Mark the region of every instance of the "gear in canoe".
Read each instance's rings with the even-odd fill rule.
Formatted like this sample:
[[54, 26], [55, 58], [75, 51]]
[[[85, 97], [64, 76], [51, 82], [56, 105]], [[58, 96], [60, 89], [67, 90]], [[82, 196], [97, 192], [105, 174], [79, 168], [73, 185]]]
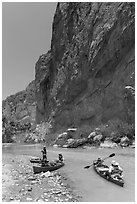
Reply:
[[107, 157], [103, 159], [99, 157], [96, 161], [95, 159], [92, 164], [88, 166], [83, 167], [86, 169], [87, 169], [91, 167], [92, 165], [93, 167], [96, 172], [97, 173], [102, 177], [109, 181], [110, 181], [118, 185], [123, 187], [124, 186], [124, 182], [122, 173], [123, 171], [122, 169], [117, 162], [113, 161], [112, 160], [111, 164], [109, 168], [108, 166], [103, 164], [104, 160], [111, 157], [115, 156], [115, 153], [113, 153]]
[[[31, 158], [30, 161], [32, 163], [43, 163], [41, 162], [46, 161], [38, 157], [35, 158]], [[58, 161], [63, 162], [63, 155], [62, 154], [58, 154]], [[47, 162], [48, 162], [48, 161], [47, 160]]]
[[102, 165], [102, 167], [98, 167], [97, 165], [93, 163], [93, 167], [97, 174], [98, 174], [105, 179], [114, 183], [118, 185], [123, 187], [124, 185], [124, 181], [121, 175], [117, 173], [110, 173], [109, 170], [110, 168], [106, 165]]
[[45, 152], [42, 151], [43, 155], [43, 159], [37, 158], [33, 158], [29, 161], [32, 163], [38, 163], [38, 164], [36, 167], [34, 164], [33, 169], [34, 173], [39, 173], [43, 172], [52, 171], [56, 170], [62, 167], [63, 165], [64, 167], [63, 156], [62, 154], [58, 154], [58, 159], [54, 161], [49, 162], [47, 159], [47, 155], [45, 158]]

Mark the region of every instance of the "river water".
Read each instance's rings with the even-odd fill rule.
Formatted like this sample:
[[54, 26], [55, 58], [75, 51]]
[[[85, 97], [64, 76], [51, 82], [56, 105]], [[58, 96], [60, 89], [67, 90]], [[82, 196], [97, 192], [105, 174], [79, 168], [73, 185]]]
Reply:
[[[49, 160], [53, 160], [57, 158], [58, 153], [62, 153], [65, 160], [65, 166], [59, 170], [63, 173], [72, 181], [71, 184], [74, 190], [74, 192], [82, 196], [82, 201], [85, 202], [135, 202], [135, 149], [130, 148], [120, 149], [100, 149], [96, 148], [92, 149], [68, 149], [48, 147], [47, 150], [47, 155]], [[83, 167], [91, 164], [93, 160], [100, 156], [104, 158], [108, 156], [114, 152], [116, 154], [114, 158], [109, 158], [104, 162], [109, 165], [112, 159], [117, 161], [123, 169], [123, 173], [125, 182], [125, 184], [123, 188], [104, 179], [97, 175], [93, 168], [85, 169]], [[41, 149], [43, 145], [39, 144], [33, 145], [27, 145], [7, 144], [3, 144], [2, 151], [3, 154], [7, 154], [9, 153], [15, 155], [22, 155], [37, 156], [41, 157]]]

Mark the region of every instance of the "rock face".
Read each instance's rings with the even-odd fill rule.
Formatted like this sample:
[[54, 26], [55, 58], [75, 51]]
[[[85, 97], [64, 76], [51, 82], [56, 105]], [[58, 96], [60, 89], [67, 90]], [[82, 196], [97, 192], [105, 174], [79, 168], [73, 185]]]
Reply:
[[27, 86], [26, 90], [24, 90], [8, 97], [4, 100], [2, 102], [2, 113], [3, 119], [9, 122], [19, 123], [22, 124], [31, 123], [31, 125], [35, 124], [36, 107], [35, 96], [35, 81], [33, 81]]
[[[53, 29], [51, 45], [51, 49], [48, 53], [41, 55], [35, 66], [36, 73], [35, 77], [36, 87], [36, 99], [37, 103], [36, 112], [36, 122], [53, 120], [55, 129], [59, 129], [63, 127], [77, 126], [86, 125], [95, 126], [102, 123], [106, 123], [108, 120], [117, 118], [128, 123], [134, 123], [134, 99], [135, 73], [134, 69], [135, 65], [135, 51], [134, 47], [135, 43], [135, 3], [131, 2], [117, 2], [113, 3], [95, 2], [89, 3], [68, 2], [64, 3], [58, 3], [53, 23]], [[21, 117], [23, 117], [27, 114], [23, 111]]]

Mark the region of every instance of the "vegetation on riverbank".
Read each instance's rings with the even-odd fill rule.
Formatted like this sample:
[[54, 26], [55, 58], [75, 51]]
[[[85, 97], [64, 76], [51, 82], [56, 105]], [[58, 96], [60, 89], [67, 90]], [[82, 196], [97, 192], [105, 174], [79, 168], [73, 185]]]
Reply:
[[118, 145], [124, 147], [134, 144], [135, 138], [135, 128], [133, 124], [129, 124], [119, 120], [111, 120], [106, 124], [102, 124], [95, 128], [94, 129], [89, 126], [75, 127], [64, 129], [54, 133], [50, 131], [52, 127], [51, 124], [46, 123], [46, 125], [43, 124], [39, 125], [33, 133], [29, 133], [26, 135], [25, 142], [35, 143], [44, 141], [45, 142], [50, 145], [57, 145], [63, 147], [76, 147], [81, 146], [86, 144], [95, 146], [99, 146], [103, 143], [107, 141], [111, 141], [110, 142], [115, 144], [114, 146]]
[[[51, 123], [45, 122], [47, 123], [42, 123], [36, 126], [36, 128], [32, 130], [31, 129], [27, 124], [24, 128], [24, 134], [20, 131], [20, 127], [15, 129], [15, 124], [9, 124], [9, 123], [4, 126], [3, 141], [3, 142], [7, 141], [8, 142], [16, 142], [37, 143], [42, 143], [44, 142], [49, 145], [56, 145], [61, 147], [74, 148], [85, 145], [96, 146], [100, 146], [104, 147], [106, 142], [107, 142], [107, 147], [114, 147], [119, 146], [126, 147], [130, 145], [134, 145], [135, 143], [135, 128], [134, 124], [129, 124], [117, 119], [118, 120], [109, 120], [107, 124], [102, 124], [95, 128], [94, 129], [89, 126], [74, 127], [66, 128], [68, 129], [63, 129], [57, 132], [53, 132], [52, 126]], [[109, 146], [108, 144], [109, 141]]]

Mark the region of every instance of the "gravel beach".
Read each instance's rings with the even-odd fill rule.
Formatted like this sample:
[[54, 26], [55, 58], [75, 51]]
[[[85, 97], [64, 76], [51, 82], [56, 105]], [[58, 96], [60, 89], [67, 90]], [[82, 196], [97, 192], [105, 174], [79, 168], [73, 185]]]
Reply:
[[29, 162], [30, 156], [22, 155], [14, 156], [10, 154], [3, 154], [2, 157], [2, 201], [7, 202], [11, 202], [9, 201], [16, 202], [75, 202], [80, 201], [80, 197], [76, 195], [73, 193], [73, 189], [71, 187], [71, 181], [70, 181], [58, 170], [53, 172], [49, 172], [37, 174], [33, 174], [32, 164]]

